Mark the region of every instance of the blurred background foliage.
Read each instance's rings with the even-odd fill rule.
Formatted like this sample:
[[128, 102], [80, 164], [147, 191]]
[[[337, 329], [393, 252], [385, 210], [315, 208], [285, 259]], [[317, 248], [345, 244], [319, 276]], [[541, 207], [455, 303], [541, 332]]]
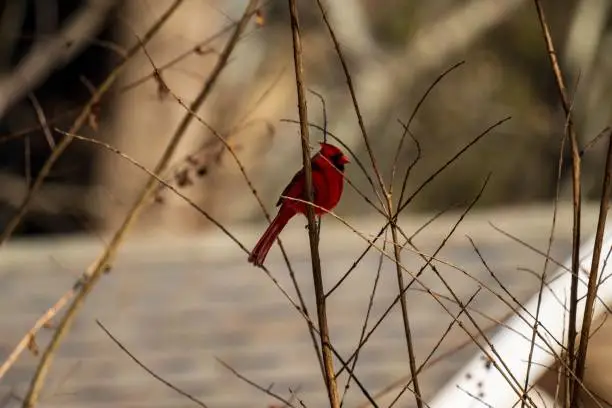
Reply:
[[[509, 115], [513, 119], [494, 131], [419, 195], [408, 211], [432, 211], [467, 203], [478, 191], [488, 173], [493, 175], [480, 205], [510, 205], [534, 202], [551, 202], [556, 192], [558, 162], [565, 122], [533, 4], [525, 0], [350, 0], [324, 3], [347, 58], [376, 157], [387, 181], [403, 128], [398, 121], [407, 122], [420, 97], [442, 71], [461, 60], [466, 62], [435, 87], [410, 127], [421, 148], [421, 158], [409, 176], [409, 193], [465, 144], [490, 125]], [[141, 34], [170, 3], [166, 0], [56, 0], [12, 2], [0, 0], [0, 95], [8, 81], [19, 81], [19, 69], [37, 42], [56, 35], [81, 9], [98, 6], [105, 17], [95, 30], [95, 37], [64, 64], [58, 63], [32, 87], [9, 101], [0, 101], [0, 153], [0, 228], [13, 214], [29, 183], [51, 152], [28, 94], [35, 95], [53, 128], [67, 129], [92, 92], [121, 60], [121, 50], [134, 44], [134, 32]], [[286, 2], [273, 0], [262, 5], [263, 25], [253, 24], [201, 115], [235, 146], [266, 205], [270, 208], [290, 175], [300, 167], [297, 126], [282, 119], [297, 119]], [[75, 142], [60, 160], [18, 234], [47, 234], [113, 228], [144, 176], [139, 171], [97, 147]], [[609, 0], [549, 0], [543, 2], [574, 103], [575, 123], [583, 147], [611, 122], [612, 25]], [[125, 94], [120, 87], [153, 71], [147, 59], [140, 55], [129, 63], [114, 91], [99, 105], [97, 114], [83, 134], [109, 142], [151, 167], [184, 111], [171, 97], [160, 95], [155, 80], [145, 81]], [[168, 177], [222, 222], [262, 220], [261, 212], [231, 158], [207, 130], [194, 122], [192, 139], [176, 157], [177, 170]], [[148, 49], [158, 67], [191, 48], [191, 56], [162, 73], [173, 91], [189, 102], [205, 81], [227, 36], [214, 42], [211, 50], [193, 48], [238, 17], [245, 1], [186, 0], [184, 10]], [[301, 2], [308, 86], [325, 96], [330, 130], [346, 142], [372, 172], [340, 65], [315, 3]], [[141, 226], [185, 230], [204, 228], [208, 225], [165, 191], [145, 216]], [[598, 196], [605, 143], [603, 139], [584, 155], [582, 175], [586, 199]], [[350, 189], [338, 209], [342, 215], [368, 213], [372, 209]], [[416, 156], [416, 145], [407, 138], [400, 155], [395, 191], [399, 192], [404, 172]], [[569, 158], [566, 148], [561, 185], [561, 197], [570, 197]], [[347, 174], [371, 199], [375, 197], [356, 165]], [[311, 122], [323, 125], [320, 101], [311, 94], [309, 101]], [[318, 130], [310, 136], [321, 140]]]

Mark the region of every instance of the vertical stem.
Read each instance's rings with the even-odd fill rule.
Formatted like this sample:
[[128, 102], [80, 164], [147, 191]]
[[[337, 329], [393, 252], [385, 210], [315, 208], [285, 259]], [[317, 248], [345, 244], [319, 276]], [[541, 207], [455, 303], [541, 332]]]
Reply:
[[409, 359], [409, 363], [417, 408], [423, 408], [423, 403], [421, 395], [419, 383], [417, 379], [418, 373], [416, 365], [416, 359], [413, 344], [409, 320], [407, 308], [406, 293], [402, 272], [400, 265], [402, 265], [401, 252], [397, 231], [396, 217], [393, 217], [392, 208], [392, 201], [391, 196], [387, 195], [387, 207], [389, 210], [389, 219], [391, 228], [393, 243], [396, 268], [398, 283], [401, 309], [404, 329]]
[[[572, 173], [573, 207], [572, 254], [572, 272], [570, 294], [570, 304], [568, 330], [568, 370], [573, 370], [575, 357], [575, 344], [577, 332], [576, 326], [578, 282], [580, 259], [580, 226], [581, 204], [581, 192], [580, 173], [581, 161], [577, 138], [571, 117], [571, 107], [550, 32], [540, 0], [534, 0], [536, 9], [546, 45], [551, 65], [556, 82], [563, 108], [567, 118], [568, 129], [572, 154]], [[565, 388], [573, 396], [573, 386]], [[573, 376], [568, 372], [566, 377], [571, 384], [576, 384], [568, 379]], [[577, 406], [572, 403], [572, 407]]]
[[594, 306], [598, 287], [597, 283], [598, 270], [602, 247], [611, 190], [612, 164], [612, 137], [609, 137], [608, 150], [606, 160], [604, 177], [600, 202], [600, 208], [595, 241], [592, 258], [588, 287], [585, 303], [584, 316], [581, 332], [580, 340], [576, 359], [576, 375], [574, 382], [572, 400], [572, 406], [577, 406], [580, 388], [579, 384], [582, 380], [584, 376], [586, 357]]
[[338, 40], [332, 27], [329, 21], [321, 0], [316, 0], [324, 21], [336, 50], [338, 57], [343, 69], [361, 132], [374, 172], [377, 177], [381, 194], [385, 197], [386, 203], [379, 197], [379, 193], [375, 190], [377, 196], [380, 200], [383, 207], [386, 207], [388, 220], [388, 225], [391, 225], [395, 251], [395, 257], [402, 310], [402, 315], [406, 337], [406, 341], [409, 354], [410, 365], [413, 376], [415, 391], [415, 396], [418, 408], [422, 408], [422, 401], [420, 396], [418, 382], [416, 378], [416, 364], [407, 311], [404, 287], [402, 273], [400, 266], [401, 262], [401, 257], [397, 235], [397, 227], [396, 222], [398, 213], [393, 214], [392, 207], [392, 195], [386, 190], [384, 182], [373, 153], [370, 142], [360, 110], [355, 90], [349, 70]]
[[[313, 277], [317, 308], [319, 329], [321, 340], [324, 368], [324, 376], [331, 408], [339, 408], [339, 399], [333, 363], [332, 351], [330, 347], [329, 330], [327, 322], [325, 292], [324, 294], [320, 260], [318, 248], [319, 239], [316, 227], [314, 208], [308, 204], [307, 211], [308, 225]], [[313, 199], [312, 172], [309, 147], [309, 131], [303, 72], [302, 49], [296, 0], [288, 0], [292, 33], [295, 70], [301, 138], [303, 165], [305, 173], [306, 200], [312, 203]]]

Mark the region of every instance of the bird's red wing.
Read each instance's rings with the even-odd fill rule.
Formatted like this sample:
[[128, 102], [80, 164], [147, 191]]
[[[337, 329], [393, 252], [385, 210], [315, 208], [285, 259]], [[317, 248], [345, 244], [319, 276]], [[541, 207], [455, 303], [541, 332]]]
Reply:
[[[275, 206], [281, 205], [284, 199], [283, 196], [301, 199], [305, 199], [304, 194], [305, 187], [304, 189], [305, 178], [304, 169], [301, 169], [294, 175], [292, 179], [285, 188], [281, 194]], [[314, 157], [311, 163], [313, 178], [313, 198], [316, 203], [317, 191], [317, 184], [319, 184], [315, 182], [315, 174], [321, 173], [321, 167], [315, 160], [317, 156]]]
[[303, 193], [302, 192], [304, 188], [303, 187], [305, 177], [304, 176], [304, 169], [302, 169], [296, 173], [288, 184], [283, 191], [276, 204], [276, 206], [281, 205], [285, 197], [302, 198]]

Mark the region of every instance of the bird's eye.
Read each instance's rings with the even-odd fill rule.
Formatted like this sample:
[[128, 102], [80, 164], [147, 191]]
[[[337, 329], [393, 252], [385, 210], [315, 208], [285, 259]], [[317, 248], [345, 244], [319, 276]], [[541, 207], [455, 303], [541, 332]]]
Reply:
[[343, 155], [341, 152], [339, 153], [337, 153], [331, 156], [331, 162], [334, 166], [335, 167], [341, 171], [344, 171], [344, 163], [342, 159]]

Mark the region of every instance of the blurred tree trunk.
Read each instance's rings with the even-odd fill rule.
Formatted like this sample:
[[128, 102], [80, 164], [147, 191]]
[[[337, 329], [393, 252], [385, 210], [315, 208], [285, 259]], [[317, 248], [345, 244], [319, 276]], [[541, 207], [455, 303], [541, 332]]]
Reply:
[[[114, 95], [111, 118], [101, 129], [100, 135], [107, 138], [110, 143], [148, 168], [153, 169], [170, 138], [186, 112], [172, 97], [159, 92], [159, 85], [154, 79], [150, 79], [127, 92]], [[186, 1], [146, 48], [155, 64], [160, 67], [218, 31], [225, 23], [223, 15], [214, 9], [216, 2]], [[112, 154], [102, 154], [99, 163], [100, 183], [108, 194], [100, 201], [104, 222], [103, 228], [115, 228], [123, 217], [148, 176], [124, 160]], [[180, 63], [162, 73], [162, 77], [174, 93], [188, 105], [200, 91], [208, 73], [215, 62], [216, 53], [200, 55], [193, 53]], [[181, 231], [198, 228], [202, 219], [181, 200], [171, 194], [163, 194], [163, 202], [149, 206], [141, 218], [141, 224], [148, 227]], [[123, 11], [124, 19], [120, 23], [121, 43], [133, 44], [137, 42], [134, 34], [142, 35], [146, 30], [170, 4], [171, 0], [157, 0], [153, 2], [125, 2]], [[128, 65], [117, 84], [118, 89], [152, 73], [153, 69], [147, 57], [141, 51]], [[176, 153], [175, 163], [199, 148], [206, 133], [202, 126], [194, 120]], [[203, 200], [203, 190], [192, 187], [185, 193], [199, 203]], [[210, 104], [206, 104], [198, 114], [205, 116]], [[214, 42], [215, 52], [219, 51], [219, 42]]]

